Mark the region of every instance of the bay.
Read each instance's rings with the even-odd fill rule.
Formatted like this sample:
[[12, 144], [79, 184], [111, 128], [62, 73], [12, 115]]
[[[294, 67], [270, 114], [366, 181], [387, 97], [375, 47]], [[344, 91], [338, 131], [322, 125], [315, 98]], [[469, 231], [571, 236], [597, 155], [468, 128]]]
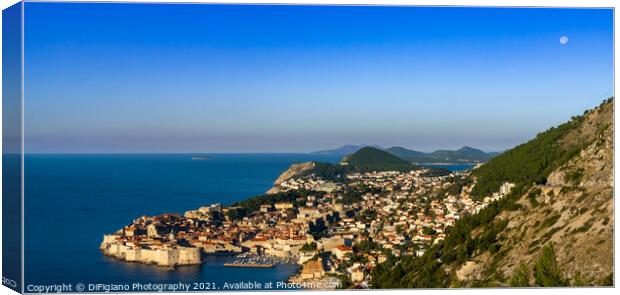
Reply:
[[[341, 155], [300, 154], [54, 154], [32, 154], [25, 157], [24, 187], [25, 191], [25, 273], [26, 285], [69, 283], [99, 284], [168, 283], [210, 283], [217, 287], [227, 283], [255, 281], [263, 283], [285, 281], [298, 270], [298, 266], [294, 264], [283, 264], [270, 269], [230, 268], [222, 265], [234, 260], [234, 256], [209, 256], [203, 265], [180, 267], [173, 271], [155, 266], [121, 262], [103, 255], [98, 249], [103, 234], [113, 232], [130, 223], [139, 216], [169, 213], [180, 213], [213, 203], [231, 204], [263, 193], [270, 188], [277, 177], [292, 164], [306, 161], [339, 162]], [[445, 167], [457, 170], [465, 167]]]

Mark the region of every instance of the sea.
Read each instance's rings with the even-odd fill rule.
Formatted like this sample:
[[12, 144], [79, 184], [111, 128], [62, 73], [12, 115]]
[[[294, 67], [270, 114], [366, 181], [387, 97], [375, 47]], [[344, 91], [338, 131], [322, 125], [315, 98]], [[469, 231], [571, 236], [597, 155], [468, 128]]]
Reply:
[[460, 171], [472, 168], [478, 164], [460, 163], [456, 163], [452, 164], [420, 164], [418, 165], [422, 167], [437, 168], [442, 168], [447, 169], [451, 171]]
[[[106, 291], [102, 289], [92, 290], [88, 288], [106, 288], [109, 284], [133, 286], [137, 284], [170, 284], [187, 283], [203, 289], [220, 288], [226, 283], [257, 282], [263, 284], [283, 282], [299, 270], [297, 264], [282, 264], [267, 269], [223, 267], [224, 263], [235, 261], [235, 256], [217, 255], [208, 257], [203, 265], [179, 267], [175, 270], [149, 265], [121, 262], [103, 255], [98, 249], [104, 234], [114, 232], [141, 216], [168, 213], [180, 213], [214, 203], [229, 204], [262, 194], [271, 187], [275, 179], [292, 164], [309, 161], [338, 162], [342, 156], [311, 154], [84, 154], [32, 154], [25, 157], [24, 168], [25, 215], [24, 258], [26, 289], [55, 284], [79, 285], [86, 291]], [[458, 170], [463, 169], [463, 165], [441, 166], [445, 168]]]

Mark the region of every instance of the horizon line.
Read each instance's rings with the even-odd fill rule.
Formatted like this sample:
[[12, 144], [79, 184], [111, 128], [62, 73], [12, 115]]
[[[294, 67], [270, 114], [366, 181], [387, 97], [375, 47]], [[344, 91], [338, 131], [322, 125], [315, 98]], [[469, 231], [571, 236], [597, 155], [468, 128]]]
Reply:
[[[144, 151], [65, 151], [45, 151], [23, 152], [24, 155], [86, 155], [109, 154], [167, 154], [190, 155], [211, 154], [298, 154], [321, 155], [346, 155], [339, 153], [324, 153], [324, 151], [335, 150], [339, 149], [345, 146], [358, 146], [376, 148], [378, 146], [368, 145], [345, 145], [334, 148], [329, 148], [320, 150], [308, 151], [240, 151], [236, 152], [214, 151]], [[512, 148], [507, 148], [500, 150], [486, 150], [469, 146], [464, 146], [454, 149], [440, 148], [430, 151], [426, 151], [408, 148], [400, 146], [390, 146], [389, 148], [396, 147], [400, 147], [412, 151], [427, 153], [432, 153], [438, 151], [456, 151], [465, 147], [477, 149], [487, 153], [495, 153], [507, 151]], [[23, 154], [19, 152], [3, 152], [3, 155], [18, 154]], [[388, 149], [384, 147], [379, 146], [381, 150]]]

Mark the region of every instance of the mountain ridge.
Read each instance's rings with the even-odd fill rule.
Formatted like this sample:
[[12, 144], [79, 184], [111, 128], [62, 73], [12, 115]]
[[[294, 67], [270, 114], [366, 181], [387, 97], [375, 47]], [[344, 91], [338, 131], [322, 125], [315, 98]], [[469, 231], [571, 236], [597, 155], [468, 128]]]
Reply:
[[379, 150], [385, 151], [407, 161], [415, 163], [477, 163], [484, 162], [499, 154], [498, 152], [485, 152], [479, 149], [467, 146], [463, 146], [457, 150], [437, 150], [429, 153], [413, 150], [400, 146], [394, 146], [387, 148], [375, 145], [346, 145], [334, 149], [311, 152], [315, 154], [350, 155], [365, 147], [372, 147]]
[[315, 151], [309, 153], [314, 154], [321, 154], [342, 155], [347, 155], [352, 154], [365, 147], [372, 147], [383, 150], [385, 148], [375, 145], [357, 145], [347, 144], [340, 147], [331, 149]]
[[347, 165], [358, 171], [383, 171], [387, 170], [402, 171], [415, 169], [414, 165], [388, 152], [372, 147], [365, 147], [352, 154], [344, 157], [341, 162], [342, 165]]

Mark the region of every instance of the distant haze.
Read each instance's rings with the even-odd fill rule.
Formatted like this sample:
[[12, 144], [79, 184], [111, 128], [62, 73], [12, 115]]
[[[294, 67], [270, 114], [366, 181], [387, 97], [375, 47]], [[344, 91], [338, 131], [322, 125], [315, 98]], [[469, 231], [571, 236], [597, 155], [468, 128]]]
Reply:
[[[566, 121], [613, 94], [613, 13], [611, 9], [484, 8], [335, 6], [114, 4], [38, 3], [27, 2], [25, 22], [25, 151], [42, 153], [137, 152], [308, 152], [355, 144], [401, 146], [422, 151], [470, 146], [487, 151], [500, 151], [522, 143], [542, 131]], [[560, 36], [570, 37], [570, 43], [560, 44]]]

